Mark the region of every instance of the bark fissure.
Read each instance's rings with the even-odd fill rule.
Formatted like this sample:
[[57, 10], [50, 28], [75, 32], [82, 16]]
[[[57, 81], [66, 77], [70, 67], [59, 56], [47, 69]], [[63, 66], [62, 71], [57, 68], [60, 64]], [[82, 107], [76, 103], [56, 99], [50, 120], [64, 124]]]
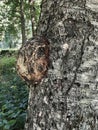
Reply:
[[65, 94], [67, 96], [73, 86], [75, 82], [77, 77], [77, 73], [81, 64], [83, 55], [84, 53], [85, 40], [85, 37], [82, 43], [81, 49], [80, 58], [78, 62], [77, 61], [78, 64], [76, 68], [76, 69], [73, 80], [72, 81], [67, 90]]

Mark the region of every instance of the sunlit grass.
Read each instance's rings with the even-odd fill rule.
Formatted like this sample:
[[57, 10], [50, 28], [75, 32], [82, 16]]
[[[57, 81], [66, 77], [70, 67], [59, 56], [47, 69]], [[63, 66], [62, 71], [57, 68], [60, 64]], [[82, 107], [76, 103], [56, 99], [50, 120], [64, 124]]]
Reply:
[[16, 61], [16, 57], [14, 56], [2, 56], [4, 57], [0, 57], [0, 72], [4, 72], [8, 70], [9, 69], [10, 70], [14, 65], [15, 67]]

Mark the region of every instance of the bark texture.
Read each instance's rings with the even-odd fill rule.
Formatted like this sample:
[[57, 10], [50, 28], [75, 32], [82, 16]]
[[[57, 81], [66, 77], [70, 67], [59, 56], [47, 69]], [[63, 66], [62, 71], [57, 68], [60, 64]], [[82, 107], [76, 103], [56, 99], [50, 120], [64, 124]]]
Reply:
[[[30, 87], [30, 90], [28, 106], [27, 120], [25, 126], [25, 130], [98, 130], [98, 0], [43, 0], [42, 5], [42, 11], [38, 28], [37, 32], [39, 35], [43, 35], [47, 36], [47, 37], [50, 42], [50, 55], [51, 63], [49, 71], [48, 69], [48, 74], [41, 84], [35, 87], [33, 86]], [[64, 47], [65, 43], [69, 44], [67, 52]]]

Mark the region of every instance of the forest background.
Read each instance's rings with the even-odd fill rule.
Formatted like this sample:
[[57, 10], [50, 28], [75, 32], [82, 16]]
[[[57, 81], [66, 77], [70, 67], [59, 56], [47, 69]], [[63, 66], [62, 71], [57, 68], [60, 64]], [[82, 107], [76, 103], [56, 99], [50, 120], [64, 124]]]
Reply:
[[30, 0], [1, 0], [0, 3], [0, 130], [21, 130], [25, 127], [24, 126], [26, 115], [27, 104], [28, 98], [28, 89], [26, 84], [21, 80], [16, 71], [16, 66], [17, 54], [18, 50], [22, 44], [23, 43], [28, 39], [32, 37], [36, 33], [36, 29], [38, 22], [40, 14], [40, 8], [41, 0], [34, 1]]

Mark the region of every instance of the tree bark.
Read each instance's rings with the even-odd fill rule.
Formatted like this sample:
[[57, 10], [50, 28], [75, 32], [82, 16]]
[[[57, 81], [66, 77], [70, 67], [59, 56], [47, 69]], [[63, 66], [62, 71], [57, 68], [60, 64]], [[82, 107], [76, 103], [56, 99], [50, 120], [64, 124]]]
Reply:
[[[38, 86], [34, 87], [35, 86], [30, 86], [30, 87], [27, 118], [25, 126], [25, 130], [98, 130], [98, 95], [97, 97], [98, 89], [98, 1], [96, 0], [42, 0], [42, 11], [39, 24], [37, 31], [37, 35], [43, 35], [49, 39], [50, 43], [50, 58], [51, 64], [49, 68], [47, 76]], [[65, 43], [68, 44], [68, 50], [64, 47]]]
[[20, 0], [20, 15], [21, 27], [22, 39], [22, 44], [24, 44], [26, 40], [25, 27], [25, 22], [24, 13], [23, 4], [23, 0]]

